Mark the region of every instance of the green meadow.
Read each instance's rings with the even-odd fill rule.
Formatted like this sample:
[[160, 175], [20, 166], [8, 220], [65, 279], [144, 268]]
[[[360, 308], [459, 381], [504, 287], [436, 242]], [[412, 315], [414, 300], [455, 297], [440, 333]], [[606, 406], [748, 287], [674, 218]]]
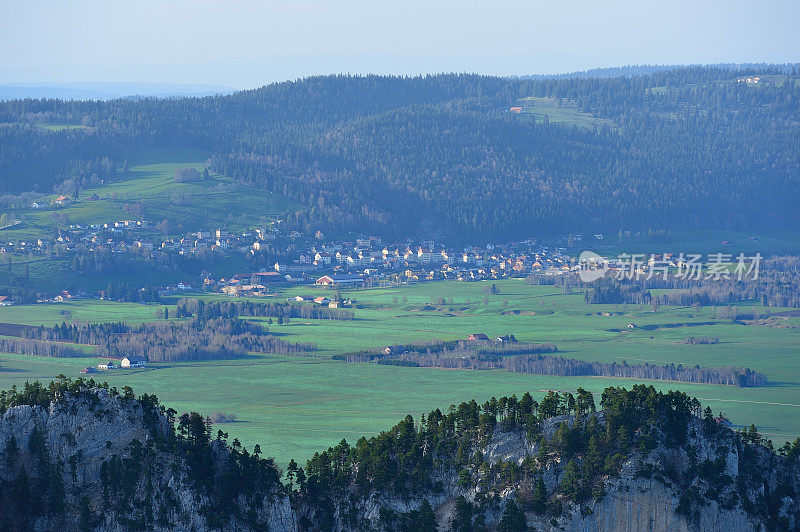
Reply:
[[92, 129], [80, 124], [69, 123], [65, 123], [44, 122], [35, 124], [40, 128], [50, 131], [57, 132], [67, 130], [75, 130]]
[[[49, 238], [57, 227], [70, 224], [102, 224], [128, 219], [143, 219], [155, 222], [168, 220], [172, 228], [170, 236], [193, 230], [223, 226], [232, 231], [242, 230], [264, 224], [298, 208], [297, 204], [287, 198], [243, 185], [230, 178], [213, 174], [206, 180], [190, 183], [176, 183], [173, 177], [175, 170], [188, 167], [202, 170], [210, 153], [191, 148], [162, 148], [131, 153], [126, 170], [118, 169], [117, 178], [110, 182], [81, 190], [78, 200], [60, 208], [33, 209], [29, 207], [11, 212], [24, 223], [19, 227], [0, 232], [0, 240], [19, 240]], [[54, 220], [54, 213], [67, 219], [67, 224]], [[153, 226], [148, 233], [154, 238], [160, 235]]]
[[601, 126], [614, 127], [614, 122], [608, 119], [595, 117], [591, 114], [580, 111], [577, 105], [574, 101], [561, 100], [555, 98], [545, 97], [536, 97], [532, 96], [519, 99], [519, 104], [524, 106], [523, 114], [534, 117], [538, 121], [542, 121], [547, 120], [551, 123], [555, 123], [569, 125], [574, 125], [583, 128], [591, 128]]
[[[490, 283], [434, 282], [401, 287], [346, 291], [343, 295], [355, 299], [354, 321], [295, 320], [268, 328], [285, 341], [315, 341], [319, 349], [310, 357], [251, 356], [238, 360], [150, 365], [145, 369], [112, 371], [94, 377], [118, 386], [130, 385], [139, 393], [155, 393], [164, 403], [180, 411], [223, 412], [237, 415], [237, 422], [218, 426], [250, 447], [258, 442], [283, 464], [290, 458], [302, 459], [345, 438], [351, 441], [390, 427], [408, 412], [414, 415], [455, 402], [529, 391], [538, 398], [550, 389], [571, 391], [580, 386], [598, 393], [610, 385], [632, 386], [636, 380], [592, 377], [557, 377], [515, 374], [502, 371], [466, 371], [344, 363], [330, 359], [333, 354], [422, 339], [457, 339], [478, 331], [489, 335], [514, 334], [522, 341], [556, 343], [563, 356], [592, 360], [663, 364], [671, 362], [688, 365], [748, 367], [766, 373], [770, 382], [763, 388], [745, 388], [646, 380], [660, 389], [680, 389], [695, 396], [715, 410], [725, 412], [738, 425], [754, 424], [779, 444], [800, 434], [800, 366], [797, 362], [800, 333], [797, 312], [789, 309], [764, 308], [752, 301], [742, 304], [766, 317], [772, 315], [771, 326], [732, 322], [720, 308], [661, 307], [630, 305], [585, 305], [583, 293], [565, 294], [555, 286], [530, 286], [519, 280], [496, 281], [500, 294], [484, 294]], [[79, 300], [71, 303], [0, 308], [0, 322], [34, 324], [76, 320], [141, 322], [163, 319], [163, 306]], [[97, 364], [98, 358], [51, 359], [6, 354], [1, 356], [0, 388], [34, 379], [49, 379], [61, 373], [75, 377], [84, 366]], [[280, 289], [274, 298], [334, 294], [328, 289], [309, 286]], [[715, 345], [682, 345], [681, 340], [687, 336], [717, 336], [721, 341]], [[206, 299], [223, 298], [217, 295], [197, 295]]]

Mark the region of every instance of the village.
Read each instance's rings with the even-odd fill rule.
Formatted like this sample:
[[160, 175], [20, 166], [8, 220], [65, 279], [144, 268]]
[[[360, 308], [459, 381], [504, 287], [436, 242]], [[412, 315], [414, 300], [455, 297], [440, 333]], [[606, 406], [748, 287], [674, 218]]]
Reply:
[[[453, 249], [439, 243], [434, 238], [386, 243], [378, 236], [370, 235], [348, 240], [328, 240], [321, 231], [311, 234], [282, 230], [280, 220], [263, 227], [236, 232], [222, 227], [194, 230], [179, 237], [167, 238], [160, 227], [145, 220], [130, 219], [90, 225], [73, 224], [58, 230], [53, 239], [0, 242], [0, 254], [10, 262], [13, 255], [31, 258], [41, 256], [66, 258], [89, 254], [114, 255], [166, 265], [180, 257], [206, 261], [237, 256], [246, 259], [250, 271], [224, 275], [207, 270], [177, 282], [162, 284], [154, 283], [150, 289], [162, 296], [193, 290], [222, 293], [229, 296], [265, 297], [273, 295], [276, 285], [309, 284], [336, 289], [396, 286], [437, 280], [477, 281], [536, 275], [554, 277], [579, 271], [587, 265], [568, 251], [581, 247], [599, 250], [606, 247], [603, 234], [572, 234], [543, 242], [534, 239]], [[643, 256], [641, 262], [628, 266], [629, 273], [639, 275], [698, 265], [668, 254]], [[57, 303], [78, 298], [112, 299], [105, 289], [91, 294], [80, 290], [62, 290], [56, 293], [41, 294], [37, 301], [41, 303]], [[626, 265], [597, 256], [600, 262], [589, 266], [619, 272], [626, 269]], [[328, 301], [320, 304], [333, 307], [346, 306], [345, 301]], [[0, 294], [0, 305], [10, 305], [15, 302], [7, 296]], [[730, 247], [731, 243], [726, 240], [719, 244]]]
[[[448, 248], [432, 239], [386, 243], [378, 236], [366, 236], [344, 241], [327, 240], [321, 230], [312, 235], [280, 230], [280, 221], [265, 227], [236, 232], [222, 227], [195, 230], [178, 237], [166, 238], [159, 226], [144, 220], [129, 219], [97, 224], [71, 224], [55, 231], [53, 238], [0, 242], [0, 255], [68, 257], [78, 254], [108, 254], [165, 263], [172, 257], [199, 258], [241, 256], [258, 265], [253, 271], [215, 278], [210, 272], [158, 288], [161, 295], [193, 289], [223, 293], [230, 296], [266, 296], [276, 284], [313, 284], [332, 287], [363, 287], [395, 285], [438, 280], [472, 281], [510, 277], [524, 277], [532, 274], [561, 275], [575, 267], [575, 259], [566, 255], [566, 248], [555, 246], [568, 240], [564, 237], [551, 246], [532, 239], [511, 243], [468, 246], [458, 249]], [[65, 290], [40, 298], [39, 302], [59, 302], [76, 298], [106, 298], [104, 291], [92, 294]], [[570, 235], [569, 240], [580, 242], [581, 235]], [[603, 235], [594, 235], [593, 242], [600, 242]]]

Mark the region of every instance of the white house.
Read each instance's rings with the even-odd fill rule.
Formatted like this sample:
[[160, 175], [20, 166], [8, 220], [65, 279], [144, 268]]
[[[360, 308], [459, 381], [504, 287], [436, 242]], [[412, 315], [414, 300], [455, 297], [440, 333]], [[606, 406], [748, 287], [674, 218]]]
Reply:
[[[324, 264], [329, 265], [332, 261], [332, 257], [329, 253], [325, 252], [319, 252], [315, 254], [314, 260], [319, 264]], [[339, 261], [338, 256], [336, 261]]]
[[123, 368], [145, 367], [147, 361], [144, 357], [138, 356], [130, 356], [122, 359], [119, 365]]

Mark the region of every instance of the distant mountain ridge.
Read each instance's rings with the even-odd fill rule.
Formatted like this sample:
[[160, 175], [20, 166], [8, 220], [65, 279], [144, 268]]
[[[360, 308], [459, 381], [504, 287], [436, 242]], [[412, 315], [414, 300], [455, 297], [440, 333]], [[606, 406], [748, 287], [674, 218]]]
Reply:
[[[553, 79], [574, 78], [578, 79], [593, 78], [601, 79], [619, 77], [629, 77], [646, 75], [684, 68], [688, 65], [656, 65], [642, 64], [640, 65], [629, 65], [617, 67], [606, 67], [554, 74], [536, 74], [516, 76], [511, 77], [522, 79]], [[784, 74], [788, 74], [800, 67], [800, 63], [787, 63], [778, 65], [763, 63], [723, 63], [712, 65], [705, 65], [735, 71], [739, 70], [743, 71], [748, 70], [781, 67]], [[702, 65], [692, 65], [698, 67]]]
[[165, 98], [180, 97], [206, 96], [232, 93], [234, 88], [222, 85], [198, 84], [185, 84], [149, 82], [17, 82], [19, 83], [0, 83], [0, 100], [24, 99], [28, 98], [39, 99], [84, 100], [108, 100], [120, 98], [151, 97]]
[[[777, 65], [754, 68], [682, 67], [631, 77], [520, 79], [460, 74], [420, 76], [319, 76], [211, 97], [96, 101], [16, 100], [0, 103], [0, 193], [45, 192], [68, 180], [80, 187], [93, 175], [113, 180], [128, 154], [137, 149], [170, 146], [194, 147], [211, 153], [209, 170], [290, 199], [303, 207], [284, 220], [285, 229], [339, 236], [371, 233], [389, 239], [424, 237], [454, 244], [523, 239], [541, 235], [723, 229], [748, 231], [791, 230], [800, 227], [795, 198], [800, 197], [800, 127], [800, 70]], [[49, 132], [35, 124], [81, 124], [86, 128]]]

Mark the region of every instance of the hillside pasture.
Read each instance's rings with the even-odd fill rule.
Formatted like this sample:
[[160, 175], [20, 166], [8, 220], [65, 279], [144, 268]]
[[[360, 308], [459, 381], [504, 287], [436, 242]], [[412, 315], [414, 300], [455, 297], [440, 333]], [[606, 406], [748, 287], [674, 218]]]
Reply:
[[[270, 220], [299, 208], [294, 202], [283, 197], [244, 185], [224, 176], [212, 175], [206, 180], [190, 183], [177, 183], [173, 177], [176, 170], [189, 167], [202, 171], [209, 153], [187, 147], [134, 152], [131, 156], [126, 170], [118, 169], [116, 180], [81, 190], [78, 199], [65, 206], [40, 209], [27, 208], [13, 210], [14, 215], [25, 222], [26, 227], [0, 232], [0, 238], [28, 239], [48, 238], [56, 228], [72, 224], [82, 225], [112, 223], [118, 220], [143, 219], [155, 223], [168, 219], [176, 232], [223, 226], [231, 230], [242, 230]], [[66, 223], [58, 221], [57, 216], [66, 219]]]
[[576, 102], [572, 101], [547, 97], [532, 97], [521, 98], [517, 103], [523, 107], [522, 115], [532, 117], [538, 122], [546, 121], [556, 124], [571, 125], [588, 129], [603, 126], [614, 127], [614, 121], [597, 117], [579, 110]]

